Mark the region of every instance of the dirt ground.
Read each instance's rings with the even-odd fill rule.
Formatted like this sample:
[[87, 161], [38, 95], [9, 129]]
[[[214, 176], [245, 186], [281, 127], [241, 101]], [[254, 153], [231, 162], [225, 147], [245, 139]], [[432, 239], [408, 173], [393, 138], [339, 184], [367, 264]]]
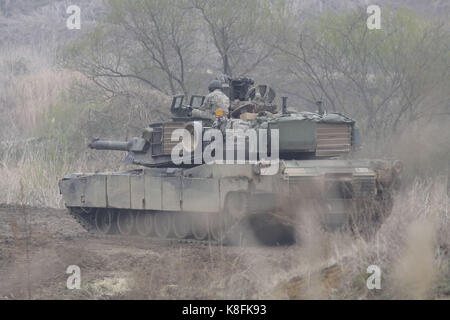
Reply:
[[[131, 299], [150, 298], [154, 299], [209, 298], [213, 299], [232, 298], [289, 298], [291, 287], [285, 287], [294, 274], [312, 274], [311, 270], [320, 269], [322, 265], [332, 264], [329, 256], [319, 259], [308, 259], [307, 264], [301, 257], [307, 257], [305, 249], [298, 246], [284, 247], [237, 247], [206, 245], [176, 244], [171, 245], [152, 242], [146, 239], [101, 238], [87, 234], [76, 221], [69, 216], [65, 210], [29, 208], [21, 208], [3, 205], [0, 209], [0, 299]], [[70, 274], [65, 274], [69, 265], [76, 265], [80, 267], [81, 275], [81, 289], [67, 290], [66, 283]], [[296, 277], [294, 287], [301, 285]]]
[[[349, 270], [344, 267], [357, 257], [358, 241], [351, 236], [340, 234], [323, 234], [312, 231], [310, 240], [304, 244], [285, 247], [250, 247], [155, 243], [147, 239], [129, 239], [93, 236], [85, 232], [78, 223], [63, 210], [0, 206], [0, 299], [304, 299], [372, 298], [367, 290], [354, 290], [365, 287], [366, 274], [348, 277]], [[79, 266], [81, 273], [81, 289], [67, 289], [67, 268], [72, 265]], [[377, 298], [387, 298], [379, 294]]]

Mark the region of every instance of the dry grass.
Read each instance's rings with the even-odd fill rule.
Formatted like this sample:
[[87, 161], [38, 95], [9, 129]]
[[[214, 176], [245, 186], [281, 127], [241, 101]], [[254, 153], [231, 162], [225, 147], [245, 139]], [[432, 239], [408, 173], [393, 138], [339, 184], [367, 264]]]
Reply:
[[12, 120], [17, 127], [21, 130], [26, 130], [25, 134], [31, 134], [37, 127], [41, 119], [44, 112], [56, 105], [59, 100], [62, 93], [68, 90], [76, 78], [76, 74], [66, 71], [54, 71], [47, 69], [39, 72], [25, 75], [11, 82], [6, 94], [7, 98], [13, 101], [14, 107], [12, 114]]
[[43, 163], [41, 159], [28, 158], [22, 160], [11, 168], [6, 165], [0, 166], [0, 175], [2, 179], [0, 183], [0, 203], [9, 204], [13, 204], [18, 203], [18, 197], [21, 183], [23, 184], [24, 200], [24, 204], [32, 206], [44, 207], [61, 207], [58, 185], [58, 181], [64, 174], [64, 168], [69, 166], [63, 166], [58, 170], [49, 163]]
[[[46, 154], [45, 148], [39, 148], [29, 152], [25, 152], [17, 161], [13, 161], [5, 156], [6, 160], [4, 162], [0, 161], [0, 203], [5, 204], [15, 204], [20, 203], [28, 206], [58, 208], [63, 208], [64, 206], [59, 190], [58, 183], [66, 174], [79, 172], [87, 173], [108, 168], [114, 168], [118, 170], [124, 169], [121, 159], [122, 154], [106, 153], [99, 155], [92, 155], [92, 152], [85, 152], [79, 155], [78, 159], [59, 157], [53, 159], [49, 158]], [[23, 197], [20, 196], [21, 192], [21, 183], [23, 190]], [[88, 158], [94, 158], [90, 162]]]
[[[353, 246], [353, 256], [343, 267], [346, 271], [343, 290], [345, 298], [419, 298], [435, 298], [449, 294], [448, 289], [438, 290], [443, 285], [447, 285], [450, 278], [450, 271], [448, 262], [450, 241], [450, 222], [448, 214], [448, 201], [445, 178], [437, 178], [429, 181], [416, 181], [396, 198], [392, 215], [388, 218], [374, 238], [370, 241], [358, 240]], [[382, 290], [368, 290], [366, 286], [366, 268], [370, 265], [378, 265], [382, 271]]]

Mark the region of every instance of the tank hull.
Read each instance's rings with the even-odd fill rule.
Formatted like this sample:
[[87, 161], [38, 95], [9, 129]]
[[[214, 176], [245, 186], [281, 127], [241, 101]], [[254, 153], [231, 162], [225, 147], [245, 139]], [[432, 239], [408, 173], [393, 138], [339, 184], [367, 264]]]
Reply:
[[363, 221], [371, 228], [389, 214], [391, 209], [391, 187], [395, 178], [387, 170], [392, 166], [387, 161], [343, 160], [294, 160], [281, 162], [276, 175], [263, 175], [251, 164], [233, 165], [225, 164], [203, 165], [189, 169], [171, 168], [152, 168], [113, 173], [73, 174], [65, 177], [58, 185], [66, 205], [87, 230], [103, 233], [135, 234], [163, 238], [194, 238], [198, 240], [233, 241], [248, 236], [261, 242], [283, 243], [296, 241], [304, 216], [315, 217], [326, 229], [343, 229]]

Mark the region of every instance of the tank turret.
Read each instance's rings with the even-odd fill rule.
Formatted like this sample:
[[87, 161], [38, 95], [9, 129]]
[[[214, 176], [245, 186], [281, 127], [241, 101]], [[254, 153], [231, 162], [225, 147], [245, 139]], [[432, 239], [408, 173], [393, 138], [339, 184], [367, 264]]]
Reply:
[[[192, 96], [188, 105], [184, 104], [184, 95], [173, 96], [171, 110], [173, 117], [172, 121], [152, 124], [143, 131], [142, 137], [136, 137], [127, 142], [107, 141], [96, 139], [89, 144], [90, 149], [128, 151], [127, 162], [148, 167], [184, 167], [185, 164], [174, 164], [171, 158], [172, 149], [180, 142], [172, 140], [172, 133], [178, 129], [187, 129], [191, 131], [194, 121], [201, 124], [201, 132], [197, 132], [201, 141], [205, 131], [209, 129], [220, 129], [223, 134], [223, 141], [226, 141], [227, 130], [242, 129], [245, 136], [249, 130], [258, 130], [264, 128], [268, 131], [267, 144], [274, 140], [270, 136], [274, 129], [278, 131], [279, 151], [280, 159], [290, 160], [321, 159], [346, 156], [354, 149], [356, 142], [356, 133], [355, 122], [346, 116], [336, 113], [326, 113], [320, 104], [318, 113], [289, 111], [287, 107], [287, 98], [282, 96], [282, 106], [281, 111], [275, 103], [276, 91], [267, 85], [255, 85], [253, 80], [249, 78], [240, 78], [236, 79], [225, 79], [224, 90], [231, 98], [230, 111], [226, 117], [223, 111], [213, 117], [215, 121], [211, 121], [211, 114], [202, 119], [202, 112], [194, 112], [200, 109], [205, 99], [204, 96], [196, 95]], [[267, 149], [269, 145], [263, 146], [256, 141], [248, 141], [256, 145], [256, 154], [262, 148]], [[208, 145], [208, 142], [202, 142], [200, 146], [202, 153]], [[203, 158], [194, 165], [204, 164]], [[223, 160], [226, 160], [227, 153], [225, 149]]]

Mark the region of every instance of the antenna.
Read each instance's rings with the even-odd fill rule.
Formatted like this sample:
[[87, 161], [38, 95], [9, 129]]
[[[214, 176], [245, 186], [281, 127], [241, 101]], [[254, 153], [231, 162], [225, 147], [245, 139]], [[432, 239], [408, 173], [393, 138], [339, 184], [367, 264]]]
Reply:
[[282, 97], [282, 114], [287, 114], [287, 101], [288, 97]]
[[228, 119], [231, 119], [232, 107], [232, 101], [234, 94], [233, 86], [232, 84], [232, 80], [230, 80], [229, 91], [229, 100], [228, 115]]
[[324, 115], [324, 110], [322, 104], [322, 100], [321, 102], [320, 100], [316, 102], [316, 104], [318, 108], [318, 112], [321, 116]]

